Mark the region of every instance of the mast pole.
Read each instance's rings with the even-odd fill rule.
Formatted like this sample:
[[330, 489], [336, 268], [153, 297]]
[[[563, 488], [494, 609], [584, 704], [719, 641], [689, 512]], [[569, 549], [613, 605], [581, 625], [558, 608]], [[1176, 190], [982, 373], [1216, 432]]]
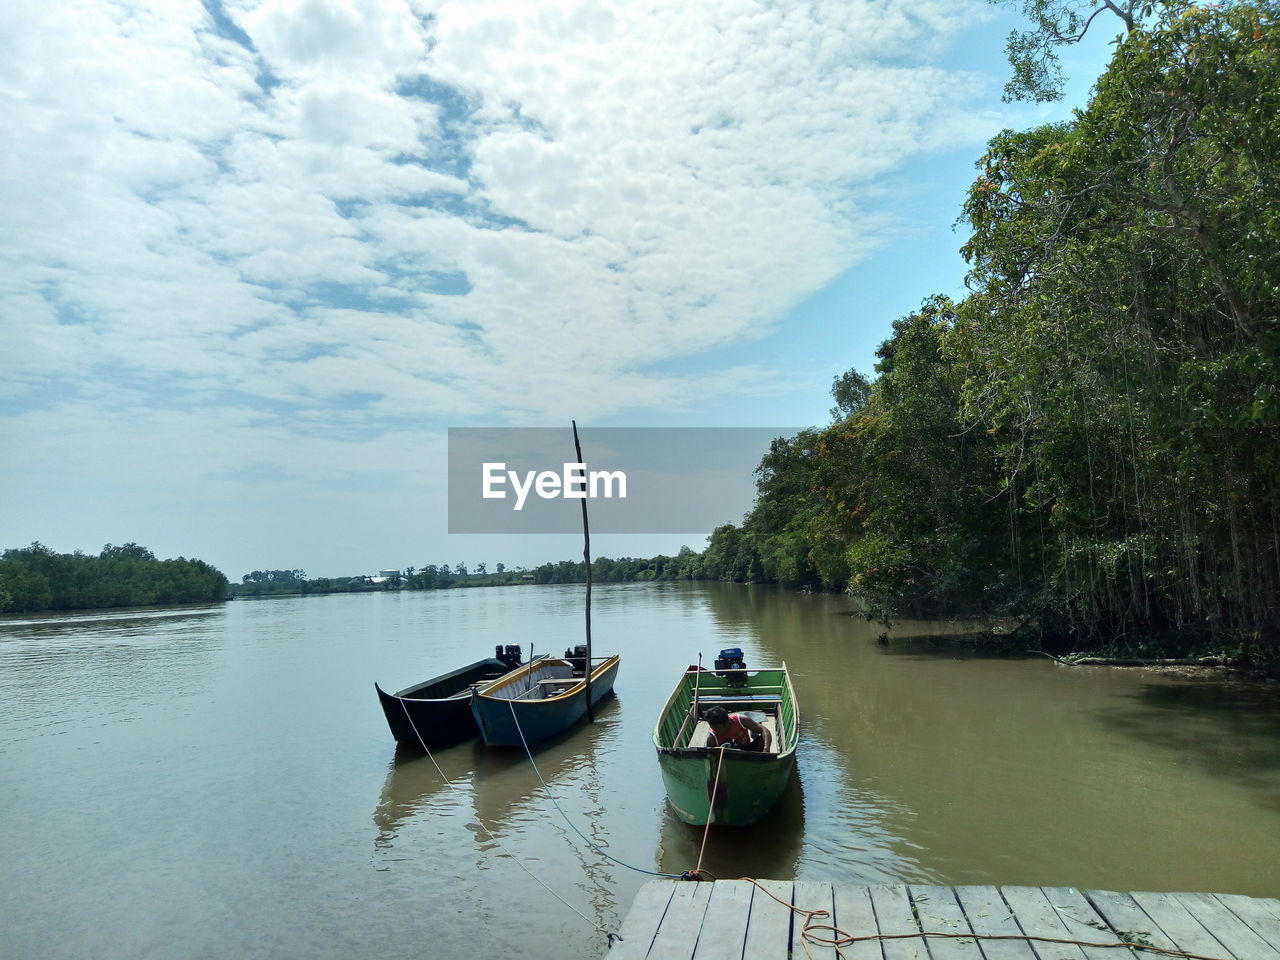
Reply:
[[[592, 650], [591, 615], [592, 572], [591, 563], [587, 503], [584, 489], [581, 505], [584, 545], [583, 551], [586, 580], [585, 603], [585, 623], [586, 657], [584, 676], [588, 721], [594, 723], [594, 714], [591, 696]], [[584, 464], [577, 428], [575, 419], [572, 423], [576, 456], [578, 464]], [[583, 484], [587, 483], [584, 475]]]

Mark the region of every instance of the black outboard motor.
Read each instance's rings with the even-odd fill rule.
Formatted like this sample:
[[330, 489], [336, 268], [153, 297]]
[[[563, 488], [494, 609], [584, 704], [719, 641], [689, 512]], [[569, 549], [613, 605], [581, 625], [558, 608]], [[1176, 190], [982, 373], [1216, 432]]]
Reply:
[[518, 645], [508, 645], [504, 646], [500, 644], [495, 648], [495, 659], [499, 660], [509, 669], [515, 669], [522, 661], [521, 647]]
[[720, 651], [719, 655], [714, 662], [715, 672], [717, 676], [724, 678], [727, 686], [745, 686], [747, 682], [746, 674], [726, 672], [736, 670], [745, 670], [746, 666], [742, 650], [738, 648], [728, 648]]
[[572, 666], [573, 676], [578, 677], [584, 676], [585, 672], [587, 653], [587, 647], [584, 645], [577, 645], [572, 648], [566, 649], [564, 656], [565, 659], [569, 660]]

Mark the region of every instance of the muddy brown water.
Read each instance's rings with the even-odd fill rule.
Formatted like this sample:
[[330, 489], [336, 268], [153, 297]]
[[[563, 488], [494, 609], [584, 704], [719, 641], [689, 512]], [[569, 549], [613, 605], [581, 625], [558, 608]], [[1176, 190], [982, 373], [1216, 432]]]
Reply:
[[[518, 951], [529, 957], [598, 957], [606, 950], [599, 928], [616, 930], [645, 876], [593, 851], [564, 820], [522, 752], [465, 744], [429, 757], [394, 747], [374, 695], [373, 681], [395, 690], [515, 642], [556, 654], [581, 637], [581, 586], [523, 586], [428, 593], [372, 594], [235, 602], [215, 607], [0, 619], [0, 922], [7, 956], [120, 958], [441, 956]], [[594, 611], [596, 650], [622, 654], [616, 697], [601, 708], [596, 723], [546, 744], [535, 755], [540, 773], [571, 823], [610, 856], [646, 871], [677, 874], [696, 865], [703, 834], [668, 813], [650, 737], [658, 711], [685, 666], [728, 646], [744, 647], [749, 665], [788, 663], [802, 710], [798, 776], [771, 819], [750, 829], [711, 831], [702, 865], [713, 874], [833, 881], [1063, 885], [1124, 890], [1201, 890], [1280, 896], [1280, 691], [1271, 687], [1168, 678], [1145, 670], [1063, 668], [1043, 658], [984, 658], [906, 635], [944, 632], [937, 624], [898, 624], [888, 646], [874, 642], [879, 628], [849, 615], [846, 600], [733, 585], [598, 585]]]

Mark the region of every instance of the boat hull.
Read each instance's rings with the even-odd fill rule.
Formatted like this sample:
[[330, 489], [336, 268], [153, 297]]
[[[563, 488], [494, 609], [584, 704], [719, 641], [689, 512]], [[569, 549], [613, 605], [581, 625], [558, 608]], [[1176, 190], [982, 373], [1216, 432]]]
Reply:
[[660, 756], [659, 761], [670, 807], [679, 819], [693, 825], [706, 825], [709, 817], [714, 824], [737, 826], [749, 825], [765, 817], [776, 805], [795, 771], [795, 754], [780, 758], [726, 749], [721, 765], [718, 750], [708, 751], [709, 756]]
[[397, 742], [420, 747], [446, 746], [475, 738], [480, 733], [470, 706], [470, 691], [472, 683], [487, 683], [506, 675], [511, 669], [501, 661], [489, 657], [392, 694], [375, 685], [390, 731]]
[[[583, 719], [587, 713], [586, 683], [580, 679], [555, 696], [533, 700], [511, 698], [512, 691], [529, 685], [532, 673], [538, 670], [550, 670], [562, 665], [566, 668], [570, 666], [567, 661], [548, 659], [518, 669], [503, 679], [472, 693], [471, 708], [484, 742], [492, 746], [531, 746], [571, 727]], [[593, 705], [612, 693], [619, 662], [617, 655], [606, 659], [591, 672], [591, 701]]]
[[[690, 670], [681, 678], [658, 719], [653, 738], [671, 810], [681, 821], [700, 826], [709, 823], [737, 826], [753, 824], [767, 815], [777, 804], [795, 771], [799, 714], [786, 668], [749, 672], [745, 686], [731, 687], [713, 673]], [[775, 738], [774, 751], [763, 753], [705, 747], [694, 742], [694, 730], [704, 709], [714, 702], [733, 710], [760, 710], [774, 717]]]

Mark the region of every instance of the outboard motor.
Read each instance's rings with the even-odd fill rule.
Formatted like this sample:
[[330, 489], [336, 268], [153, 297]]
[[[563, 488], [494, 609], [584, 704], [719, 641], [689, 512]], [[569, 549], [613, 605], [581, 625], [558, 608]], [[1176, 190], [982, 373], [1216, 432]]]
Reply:
[[522, 654], [520, 645], [505, 645], [497, 644], [495, 651], [495, 659], [499, 660], [509, 669], [515, 669], [522, 661]]
[[565, 649], [564, 658], [569, 660], [572, 666], [573, 676], [578, 677], [583, 676], [585, 672], [587, 653], [587, 647], [584, 645], [577, 645], [572, 648]]
[[743, 673], [726, 672], [736, 670], [745, 670], [746, 666], [742, 650], [738, 648], [728, 648], [720, 651], [719, 656], [714, 660], [715, 675], [724, 679], [727, 687], [745, 686], [747, 682], [747, 676]]

